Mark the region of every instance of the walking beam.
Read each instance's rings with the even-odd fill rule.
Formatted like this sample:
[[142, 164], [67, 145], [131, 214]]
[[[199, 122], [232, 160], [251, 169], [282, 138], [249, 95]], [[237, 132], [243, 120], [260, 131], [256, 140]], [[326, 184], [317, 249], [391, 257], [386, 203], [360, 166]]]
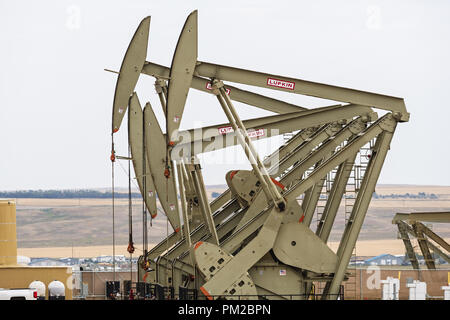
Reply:
[[[248, 91], [226, 84], [227, 92], [229, 96], [232, 100], [256, 107], [279, 114], [289, 113], [308, 110], [307, 108], [299, 106], [279, 100], [259, 94]], [[147, 75], [162, 79], [169, 79], [170, 68], [150, 62], [145, 62], [141, 72]], [[211, 82], [211, 79], [199, 77], [194, 75], [191, 84], [191, 88], [207, 93], [213, 94], [210, 82]]]
[[195, 74], [201, 77], [233, 82], [287, 92], [311, 96], [326, 99], [374, 107], [386, 110], [392, 111], [397, 118], [401, 121], [409, 121], [409, 116], [402, 98], [395, 97], [368, 92], [340, 87], [298, 79], [258, 72], [199, 61], [195, 70]]

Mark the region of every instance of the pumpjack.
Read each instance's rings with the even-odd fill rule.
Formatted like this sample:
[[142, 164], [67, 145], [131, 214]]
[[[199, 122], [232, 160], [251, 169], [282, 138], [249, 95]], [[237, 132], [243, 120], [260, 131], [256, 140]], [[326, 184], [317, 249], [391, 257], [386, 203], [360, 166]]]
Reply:
[[448, 263], [450, 263], [450, 244], [445, 241], [446, 240], [434, 232], [422, 222], [437, 223], [450, 223], [450, 212], [415, 212], [410, 214], [402, 213], [397, 213], [393, 218], [392, 223], [397, 225], [399, 238], [403, 240], [407, 257], [411, 264], [415, 270], [420, 270], [419, 264], [410, 236], [416, 239], [426, 265], [427, 269], [432, 270], [436, 270], [435, 259], [429, 249], [434, 253], [434, 256], [440, 257]]
[[[409, 121], [409, 114], [401, 98], [211, 63], [198, 60], [198, 13], [194, 10], [187, 18], [179, 37], [170, 68], [146, 60], [151, 17], [144, 18], [132, 38], [119, 71], [114, 96], [112, 119], [112, 137], [119, 129], [128, 110], [128, 134], [134, 171], [148, 213], [155, 219], [159, 204], [174, 231], [139, 258], [139, 281], [170, 287], [178, 294], [183, 290], [198, 290], [200, 299], [309, 299], [316, 285], [321, 284], [321, 299], [338, 299], [342, 282], [348, 277], [347, 268], [381, 170], [398, 123]], [[227, 190], [210, 202], [207, 195], [197, 155], [240, 144], [253, 170], [234, 170], [226, 174]], [[228, 119], [227, 123], [200, 128], [202, 129], [179, 130], [190, 88], [215, 96]], [[236, 87], [230, 83], [246, 85], [336, 101], [336, 104], [310, 109]], [[155, 78], [155, 86], [165, 117], [164, 133], [149, 102], [142, 108], [135, 87], [141, 74]], [[343, 198], [353, 201], [337, 252], [332, 251], [327, 243]], [[291, 137], [276, 151], [262, 159], [253, 145], [252, 141], [287, 134]], [[235, 101], [270, 111], [274, 115], [242, 121], [234, 105]], [[347, 186], [361, 164], [357, 161], [363, 147], [367, 149], [368, 164], [359, 173], [360, 179], [352, 197], [346, 195]], [[318, 204], [325, 201], [321, 213]], [[316, 213], [317, 225], [312, 224]]]

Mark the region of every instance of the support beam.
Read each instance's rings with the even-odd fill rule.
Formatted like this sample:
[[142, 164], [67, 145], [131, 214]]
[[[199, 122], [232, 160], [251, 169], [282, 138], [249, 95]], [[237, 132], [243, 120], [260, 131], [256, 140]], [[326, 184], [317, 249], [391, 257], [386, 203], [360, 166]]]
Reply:
[[356, 154], [341, 164], [338, 169], [330, 192], [329, 197], [325, 206], [324, 211], [317, 227], [316, 233], [326, 244], [330, 234], [343, 196], [345, 193], [346, 186], [352, 170], [356, 156]]
[[167, 90], [167, 85], [165, 80], [161, 79], [156, 79], [155, 84], [155, 90], [157, 93], [160, 100], [161, 105], [163, 113], [166, 114], [166, 110]]
[[[363, 116], [370, 119], [377, 115], [373, 113], [368, 113], [363, 110], [359, 110], [362, 112], [354, 112], [343, 107], [341, 111], [337, 110], [330, 111], [323, 115], [325, 117], [317, 117], [310, 115], [299, 118], [293, 118], [275, 123], [270, 123], [260, 127], [254, 127], [256, 131], [259, 129], [264, 131], [257, 139], [263, 139], [311, 127], [312, 126], [319, 126], [333, 122], [336, 120], [348, 119], [358, 116]], [[175, 147], [172, 156], [177, 157], [181, 157], [185, 152], [194, 154], [205, 153], [236, 145], [238, 142], [234, 132], [229, 133], [222, 135], [210, 136], [211, 131], [204, 131], [205, 133], [202, 143], [195, 141], [188, 146], [182, 142]], [[247, 128], [245, 120], [244, 124]], [[187, 136], [189, 141], [189, 136]]]
[[[346, 186], [351, 173], [356, 156], [356, 154], [344, 162], [340, 164], [335, 176], [332, 187], [329, 194], [324, 210], [320, 218], [316, 231], [316, 235], [325, 243], [327, 243], [333, 225], [343, 196], [345, 193]], [[312, 282], [306, 283], [306, 292], [310, 292], [312, 287]], [[315, 276], [308, 272], [308, 277]]]
[[301, 130], [294, 136], [290, 139], [276, 151], [263, 160], [266, 167], [270, 166], [269, 170], [269, 174], [273, 174], [277, 169], [274, 167], [278, 167], [279, 162], [285, 158], [295, 150], [305, 143], [305, 141], [311, 137], [315, 132], [319, 130], [319, 126], [315, 127], [311, 127]]
[[446, 254], [436, 246], [434, 245], [430, 242], [428, 242], [428, 245], [432, 251], [441, 257], [448, 263], [450, 263], [450, 256]]
[[420, 224], [422, 232], [429, 238], [436, 242], [438, 244], [442, 247], [448, 252], [450, 252], [450, 244], [449, 244], [441, 237], [435, 233], [430, 229], [421, 223], [420, 222], [416, 222], [416, 224]]
[[319, 200], [324, 183], [326, 179], [326, 176], [321, 179], [312, 187], [305, 192], [302, 204], [303, 213], [304, 217], [302, 223], [308, 226], [310, 226], [312, 220], [314, 215], [317, 204]]
[[[271, 174], [278, 176], [282, 174], [292, 166], [300, 162], [308, 156], [314, 149], [318, 147], [328, 139], [331, 137], [336, 135], [338, 131], [342, 129], [342, 126], [336, 123], [332, 123], [322, 127], [318, 130], [300, 147], [291, 153], [292, 156], [281, 159], [274, 170], [271, 170]], [[359, 132], [365, 127], [361, 124]]]
[[[337, 252], [339, 262], [332, 281], [326, 286], [324, 299], [336, 299], [347, 268], [361, 228], [379, 176], [383, 164], [389, 149], [396, 123], [391, 122], [378, 137], [370, 160], [359, 191], [349, 220], [347, 224]], [[390, 118], [393, 122], [392, 116], [388, 114], [386, 119]], [[372, 136], [367, 142], [371, 140]], [[353, 141], [359, 140], [357, 138]]]
[[[186, 242], [188, 247], [190, 248], [192, 247], [192, 243], [190, 235], [190, 224], [188, 215], [187, 204], [185, 193], [185, 181], [183, 172], [184, 170], [184, 163], [182, 162], [177, 165], [177, 170], [179, 189], [181, 204], [181, 210], [183, 218], [183, 230], [184, 238]], [[193, 257], [191, 257], [191, 263], [193, 264], [194, 262]]]
[[[410, 261], [412, 265], [415, 270], [419, 270], [420, 269], [416, 254], [412, 245], [409, 237], [408, 232], [412, 233], [414, 236], [414, 232], [405, 222], [401, 221], [397, 221], [396, 223], [398, 227], [399, 232], [404, 244], [408, 258]], [[407, 230], [410, 228], [412, 230]]]
[[201, 172], [201, 166], [197, 163], [188, 165], [189, 169], [199, 202], [203, 216], [205, 222], [212, 237], [213, 244], [219, 245], [219, 237], [218, 239], [216, 228], [212, 214], [211, 209], [209, 205]]
[[273, 201], [280, 212], [285, 210], [286, 203], [272, 181], [267, 171], [253, 145], [249, 137], [245, 126], [240, 119], [231, 101], [228, 97], [224, 88], [223, 87], [223, 83], [219, 81], [214, 81], [212, 85], [223, 110], [231, 124], [244, 151], [253, 169], [253, 171], [261, 184], [262, 188], [266, 195], [267, 201]]
[[416, 223], [412, 224], [412, 227], [415, 233], [421, 251], [427, 267], [430, 270], [434, 270], [436, 269], [433, 257], [432, 256], [429, 249], [428, 242], [424, 234], [422, 224], [416, 222]]

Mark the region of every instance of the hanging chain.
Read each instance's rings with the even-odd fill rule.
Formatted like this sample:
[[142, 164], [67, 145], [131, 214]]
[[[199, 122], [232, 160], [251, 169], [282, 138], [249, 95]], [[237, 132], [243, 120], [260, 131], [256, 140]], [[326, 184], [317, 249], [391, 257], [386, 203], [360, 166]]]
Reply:
[[111, 149], [111, 154], [110, 158], [112, 165], [112, 217], [112, 224], [113, 244], [113, 280], [114, 282], [116, 278], [115, 269], [115, 198], [114, 193], [115, 195], [114, 184], [114, 167], [116, 156], [115, 158], [114, 139], [113, 132], [111, 135], [111, 144], [112, 142]]

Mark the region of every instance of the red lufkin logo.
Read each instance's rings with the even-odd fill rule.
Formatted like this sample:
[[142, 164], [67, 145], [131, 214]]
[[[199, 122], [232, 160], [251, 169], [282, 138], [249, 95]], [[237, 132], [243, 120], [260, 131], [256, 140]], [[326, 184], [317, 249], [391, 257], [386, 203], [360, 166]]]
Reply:
[[267, 85], [275, 87], [277, 87], [285, 89], [294, 90], [295, 86], [295, 83], [293, 82], [276, 79], [272, 78], [268, 78], [267, 81]]

